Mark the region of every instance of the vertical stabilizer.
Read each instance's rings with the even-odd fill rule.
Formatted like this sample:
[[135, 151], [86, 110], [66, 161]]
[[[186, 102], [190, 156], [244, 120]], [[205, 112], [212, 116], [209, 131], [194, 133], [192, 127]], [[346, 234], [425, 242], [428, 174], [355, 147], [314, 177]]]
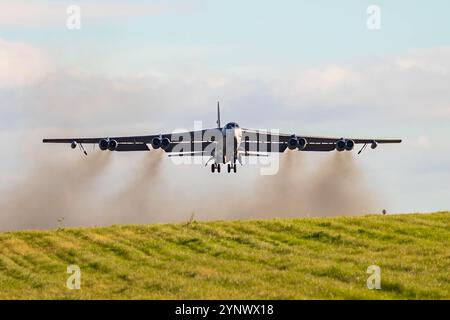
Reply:
[[220, 105], [218, 100], [217, 105], [217, 124], [218, 128], [221, 128], [220, 111]]

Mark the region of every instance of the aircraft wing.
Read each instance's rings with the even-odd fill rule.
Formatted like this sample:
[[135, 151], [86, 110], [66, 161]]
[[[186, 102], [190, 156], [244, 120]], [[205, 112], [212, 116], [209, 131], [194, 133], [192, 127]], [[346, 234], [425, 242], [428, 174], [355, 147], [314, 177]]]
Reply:
[[[79, 145], [81, 149], [85, 152], [83, 145], [90, 144], [98, 144], [103, 150], [108, 149], [112, 151], [149, 151], [149, 143], [155, 148], [162, 148], [167, 152], [184, 152], [209, 151], [212, 147], [208, 147], [214, 139], [215, 135], [217, 137], [221, 136], [220, 128], [210, 129], [192, 131], [176, 132], [169, 134], [160, 134], [136, 136], [119, 136], [97, 137], [78, 137], [58, 139], [43, 139], [43, 143], [47, 143], [70, 144], [73, 149]], [[154, 143], [160, 144], [156, 147]]]
[[[204, 135], [206, 131], [216, 130], [214, 129], [204, 129], [206, 130], [190, 131], [167, 134], [141, 135], [143, 136], [122, 136], [94, 137], [90, 138], [82, 137], [75, 138], [51, 139], [43, 139], [43, 143], [70, 143], [74, 142], [85, 144], [97, 144], [100, 140], [105, 139], [114, 140], [120, 143], [135, 143], [148, 144], [152, 143], [153, 139], [157, 137], [162, 138], [160, 139], [168, 138], [175, 142], [186, 141], [186, 137], [191, 141], [202, 141]], [[184, 137], [180, 140], [179, 137]]]
[[[267, 143], [273, 146], [280, 146], [279, 149], [271, 147], [276, 151], [267, 151], [270, 152], [283, 152], [289, 144], [291, 139], [294, 138], [298, 141], [302, 140], [301, 148], [297, 148], [302, 151], [331, 151], [337, 149], [338, 142], [343, 141], [349, 141], [354, 143], [352, 144], [361, 144], [365, 145], [370, 144], [373, 149], [379, 144], [387, 144], [400, 143], [403, 141], [399, 139], [366, 138], [335, 137], [307, 136], [293, 134], [275, 133], [268, 131], [249, 129], [243, 129], [243, 140], [250, 144], [255, 143], [261, 144], [262, 143]], [[284, 149], [281, 147], [285, 145]]]

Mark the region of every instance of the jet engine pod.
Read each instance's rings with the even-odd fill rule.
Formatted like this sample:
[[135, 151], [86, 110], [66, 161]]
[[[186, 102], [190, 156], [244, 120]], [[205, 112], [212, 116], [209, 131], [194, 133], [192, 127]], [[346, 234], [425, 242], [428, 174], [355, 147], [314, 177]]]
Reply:
[[306, 139], [304, 138], [298, 138], [298, 149], [300, 150], [304, 150], [306, 148], [307, 144], [308, 144]]
[[170, 143], [171, 143], [170, 139], [166, 137], [167, 138], [163, 138], [161, 142], [161, 148], [165, 151], [170, 147]]
[[346, 141], [343, 139], [336, 141], [336, 150], [340, 152], [344, 151], [346, 148]]
[[72, 149], [75, 149], [77, 146], [77, 142], [76, 141], [72, 141], [71, 146]]
[[104, 151], [105, 150], [107, 150], [109, 146], [109, 139], [103, 139], [101, 140], [100, 140], [99, 144], [99, 148]]
[[376, 141], [373, 141], [371, 144], [371, 149], [373, 149], [377, 148], [378, 144]]
[[153, 149], [159, 149], [161, 146], [162, 142], [161, 138], [157, 137], [155, 137], [154, 139], [153, 137], [151, 144]]
[[116, 150], [118, 146], [118, 142], [115, 140], [110, 140], [108, 144], [108, 148], [111, 152], [112, 151]]
[[298, 140], [296, 136], [291, 136], [288, 141], [288, 148], [291, 150], [296, 149], [298, 145]]
[[348, 151], [354, 150], [353, 149], [355, 145], [354, 141], [352, 140], [346, 140], [346, 145], [345, 149]]

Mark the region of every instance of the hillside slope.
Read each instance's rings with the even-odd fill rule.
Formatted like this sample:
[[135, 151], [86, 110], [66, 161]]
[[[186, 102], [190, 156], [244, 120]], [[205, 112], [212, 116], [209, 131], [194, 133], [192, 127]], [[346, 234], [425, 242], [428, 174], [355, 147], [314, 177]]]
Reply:
[[[117, 299], [208, 299], [273, 298], [288, 299], [329, 298], [336, 299], [351, 298], [450, 299], [450, 212], [444, 213], [400, 215], [246, 221], [195, 222], [188, 224], [136, 225], [95, 228], [71, 228], [48, 231], [25, 231], [0, 234], [0, 298], [51, 299], [55, 298], [72, 299], [112, 298]], [[81, 267], [81, 290], [66, 289], [67, 268], [71, 263]], [[381, 290], [370, 290], [366, 288], [367, 268], [371, 265], [381, 266]]]

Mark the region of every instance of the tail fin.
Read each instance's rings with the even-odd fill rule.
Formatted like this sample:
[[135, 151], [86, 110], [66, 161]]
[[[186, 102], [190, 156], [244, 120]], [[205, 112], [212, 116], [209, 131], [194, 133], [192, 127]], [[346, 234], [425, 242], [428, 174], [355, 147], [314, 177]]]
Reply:
[[220, 114], [220, 105], [218, 100], [217, 105], [217, 125], [219, 129], [221, 127]]

